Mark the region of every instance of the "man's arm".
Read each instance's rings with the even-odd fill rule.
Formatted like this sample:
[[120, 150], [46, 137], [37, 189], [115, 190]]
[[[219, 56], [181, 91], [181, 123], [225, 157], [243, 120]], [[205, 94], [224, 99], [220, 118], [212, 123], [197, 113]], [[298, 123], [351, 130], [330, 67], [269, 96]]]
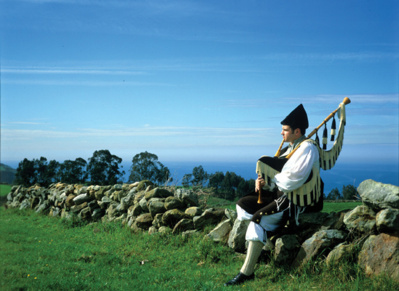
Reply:
[[313, 167], [313, 165], [319, 161], [319, 154], [317, 149], [312, 143], [304, 142], [300, 147], [294, 154], [287, 162], [284, 166], [281, 173], [275, 175], [273, 180], [277, 186], [280, 191], [287, 192], [292, 191], [300, 187], [305, 183], [309, 176]]

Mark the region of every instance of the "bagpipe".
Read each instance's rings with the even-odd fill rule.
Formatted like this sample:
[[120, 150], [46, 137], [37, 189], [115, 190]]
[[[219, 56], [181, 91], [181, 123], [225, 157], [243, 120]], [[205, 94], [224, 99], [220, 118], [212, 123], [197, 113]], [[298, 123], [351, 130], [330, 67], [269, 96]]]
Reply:
[[[264, 156], [258, 160], [256, 168], [256, 173], [262, 176], [265, 181], [265, 185], [272, 189], [272, 180], [276, 174], [280, 173], [288, 159], [293, 155], [303, 142], [309, 142], [313, 144], [318, 148], [320, 160], [320, 167], [324, 170], [329, 170], [334, 166], [342, 149], [344, 134], [344, 130], [346, 123], [345, 105], [351, 102], [349, 98], [345, 97], [339, 107], [328, 115], [321, 124], [312, 131], [301, 144], [300, 144], [287, 155], [283, 157], [281, 155], [283, 151], [284, 139], [281, 143], [274, 157]], [[288, 199], [292, 201], [295, 205], [302, 206], [312, 206], [319, 201], [322, 194], [322, 182], [319, 173], [320, 169], [314, 166], [308, 179], [302, 186], [295, 190], [287, 193]], [[331, 133], [331, 141], [334, 141], [333, 145], [330, 150], [327, 150], [328, 135], [326, 123], [332, 118]], [[324, 125], [322, 140], [322, 147], [320, 147], [320, 141], [318, 135], [318, 130]], [[336, 121], [335, 116], [338, 112], [340, 122], [338, 130], [338, 134], [336, 134]], [[259, 190], [258, 204], [262, 204], [261, 188]], [[316, 134], [315, 140], [309, 139]]]

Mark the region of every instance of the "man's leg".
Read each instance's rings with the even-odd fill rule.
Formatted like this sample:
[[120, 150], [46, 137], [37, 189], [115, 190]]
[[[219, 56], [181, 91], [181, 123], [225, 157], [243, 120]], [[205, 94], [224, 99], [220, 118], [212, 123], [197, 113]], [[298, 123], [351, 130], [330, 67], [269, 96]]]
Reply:
[[258, 260], [264, 245], [262, 242], [258, 241], [249, 241], [248, 245], [246, 258], [240, 272], [247, 276], [250, 276], [254, 274], [254, 272], [255, 266]]
[[242, 267], [239, 274], [231, 280], [226, 283], [225, 282], [225, 286], [242, 284], [246, 281], [254, 279], [254, 272], [255, 266], [258, 260], [261, 253], [263, 247], [267, 240], [267, 236], [266, 231], [273, 231], [278, 228], [283, 217], [283, 211], [275, 214], [264, 216], [262, 218], [260, 224], [255, 223], [251, 221], [248, 227], [246, 234], [246, 240], [249, 241], [246, 258]]

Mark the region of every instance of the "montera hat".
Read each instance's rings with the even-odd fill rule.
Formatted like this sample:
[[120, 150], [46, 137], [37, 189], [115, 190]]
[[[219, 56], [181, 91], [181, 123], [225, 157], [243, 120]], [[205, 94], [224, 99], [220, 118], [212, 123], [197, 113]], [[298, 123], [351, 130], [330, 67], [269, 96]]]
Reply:
[[307, 129], [309, 125], [308, 123], [308, 119], [307, 114], [302, 104], [301, 104], [295, 108], [289, 115], [285, 117], [285, 119], [281, 121], [281, 124], [290, 126], [293, 129], [299, 128], [303, 129]]

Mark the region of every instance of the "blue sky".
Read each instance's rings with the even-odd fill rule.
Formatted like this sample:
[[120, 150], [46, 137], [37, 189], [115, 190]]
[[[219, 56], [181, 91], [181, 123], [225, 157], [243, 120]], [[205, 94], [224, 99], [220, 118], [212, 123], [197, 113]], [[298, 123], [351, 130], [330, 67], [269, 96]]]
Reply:
[[107, 149], [127, 162], [140, 152], [147, 151], [157, 154], [161, 162], [178, 161], [255, 161], [262, 155], [273, 155], [281, 141], [281, 120], [301, 102], [307, 109], [311, 131], [347, 96], [353, 101], [347, 108], [347, 124], [343, 149], [340, 159], [344, 162], [398, 162], [399, 124], [399, 5], [397, 1], [206, 1], [40, 0], [0, 0], [1, 50], [1, 161], [6, 163], [42, 157], [62, 161], [79, 157], [89, 159], [95, 150]]

